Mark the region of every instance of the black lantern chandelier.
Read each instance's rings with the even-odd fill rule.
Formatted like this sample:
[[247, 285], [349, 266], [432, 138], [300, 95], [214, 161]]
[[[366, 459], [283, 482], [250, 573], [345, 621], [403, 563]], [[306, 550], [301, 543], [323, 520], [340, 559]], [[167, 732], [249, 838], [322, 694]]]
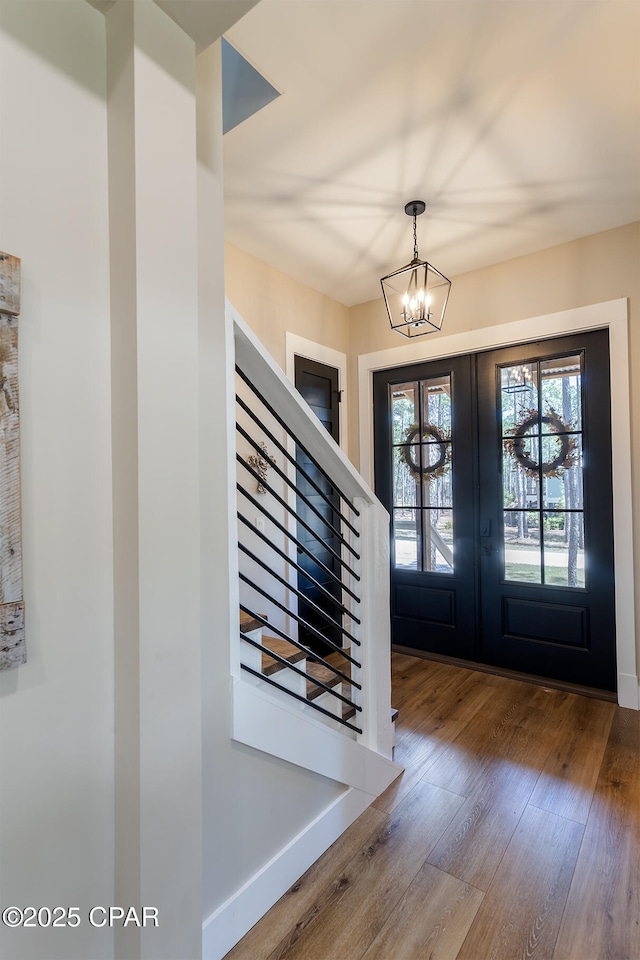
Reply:
[[409, 338], [425, 335], [441, 329], [451, 286], [451, 282], [442, 273], [425, 261], [419, 260], [416, 227], [416, 218], [426, 210], [425, 201], [415, 200], [405, 204], [405, 213], [413, 218], [414, 255], [411, 262], [384, 277], [380, 281], [389, 318], [392, 329]]

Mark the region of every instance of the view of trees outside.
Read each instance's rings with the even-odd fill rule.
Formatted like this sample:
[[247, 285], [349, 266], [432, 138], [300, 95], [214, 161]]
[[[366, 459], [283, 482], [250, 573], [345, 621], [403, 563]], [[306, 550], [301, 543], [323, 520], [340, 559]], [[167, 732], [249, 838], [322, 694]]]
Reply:
[[391, 399], [393, 448], [394, 550], [395, 566], [404, 568], [446, 573], [453, 573], [453, 521], [451, 447], [451, 377], [446, 376], [393, 386]]
[[[576, 587], [584, 587], [584, 537], [582, 471], [582, 423], [581, 356], [577, 355], [504, 368], [501, 372], [501, 402], [502, 410], [505, 579], [510, 580]], [[520, 427], [520, 444], [514, 444], [514, 433]]]
[[[507, 580], [574, 587], [585, 586], [582, 455], [582, 357], [578, 354], [507, 367], [500, 370], [503, 457], [502, 476], [504, 519], [504, 575]], [[445, 573], [454, 572], [451, 443], [452, 388], [450, 375], [394, 385], [391, 389], [393, 460], [393, 545], [395, 567]], [[480, 456], [493, 456], [493, 452], [480, 451]]]

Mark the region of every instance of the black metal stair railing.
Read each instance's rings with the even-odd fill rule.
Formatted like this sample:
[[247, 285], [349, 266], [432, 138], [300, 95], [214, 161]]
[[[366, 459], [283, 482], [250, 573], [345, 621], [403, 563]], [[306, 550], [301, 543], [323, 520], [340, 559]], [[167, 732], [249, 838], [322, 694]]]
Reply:
[[[245, 616], [277, 637], [289, 649], [302, 652], [309, 667], [297, 664], [249, 631], [240, 631], [241, 640], [282, 669], [274, 675], [265, 675], [250, 656], [241, 657], [240, 669], [356, 733], [363, 732], [354, 720], [363, 710], [359, 702], [361, 661], [353, 652], [362, 642], [356, 634], [362, 618], [359, 614], [359, 511], [305, 447], [303, 438], [293, 435], [283, 416], [274, 409], [245, 374], [237, 367], [236, 421], [237, 438], [238, 544], [240, 564], [240, 609]], [[316, 692], [321, 691], [323, 704], [307, 698], [300, 680], [297, 690], [278, 680], [287, 676], [311, 681]], [[325, 669], [321, 676], [314, 675], [314, 664]]]

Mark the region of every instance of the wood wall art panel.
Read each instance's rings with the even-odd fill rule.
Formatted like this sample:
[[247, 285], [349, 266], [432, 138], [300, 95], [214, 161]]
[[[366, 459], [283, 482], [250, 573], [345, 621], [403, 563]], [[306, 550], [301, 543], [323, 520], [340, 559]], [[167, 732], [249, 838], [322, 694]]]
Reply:
[[16, 316], [20, 313], [20, 259], [0, 251], [0, 312]]
[[26, 658], [23, 603], [20, 475], [20, 443], [18, 377], [18, 314], [20, 301], [20, 259], [0, 252], [0, 671], [25, 662]]

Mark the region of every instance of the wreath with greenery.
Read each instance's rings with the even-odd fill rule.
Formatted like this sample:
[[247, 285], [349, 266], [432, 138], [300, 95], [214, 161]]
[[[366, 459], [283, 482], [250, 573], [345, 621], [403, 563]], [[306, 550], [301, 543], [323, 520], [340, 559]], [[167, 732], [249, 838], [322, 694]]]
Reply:
[[[407, 431], [400, 449], [400, 458], [407, 467], [412, 477], [417, 480], [423, 479], [428, 482], [443, 475], [451, 458], [450, 438], [446, 436], [434, 425], [426, 422], [421, 429], [419, 424], [412, 424]], [[416, 441], [438, 445], [438, 458], [432, 463], [421, 467], [412, 457], [412, 451], [417, 448]]]
[[[536, 409], [529, 409], [511, 431], [512, 436], [504, 445], [527, 475], [536, 478], [541, 474], [547, 477], [560, 477], [563, 470], [574, 466], [578, 460], [577, 441], [575, 437], [568, 434], [572, 427], [563, 421], [551, 406], [547, 413], [541, 416]], [[559, 447], [555, 456], [549, 461], [538, 463], [527, 453], [525, 445], [527, 440], [532, 437], [527, 432], [533, 427], [538, 427], [539, 423], [551, 429], [559, 443]]]

